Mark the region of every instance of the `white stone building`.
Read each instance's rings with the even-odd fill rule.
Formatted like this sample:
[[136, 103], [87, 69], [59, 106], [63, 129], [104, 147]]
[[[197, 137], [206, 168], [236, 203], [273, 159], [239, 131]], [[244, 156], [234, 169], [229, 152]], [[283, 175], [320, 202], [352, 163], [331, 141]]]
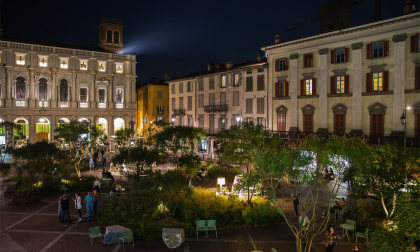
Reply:
[[123, 25], [122, 20], [102, 17], [99, 26], [99, 47], [87, 47], [32, 41], [2, 37], [0, 43], [1, 68], [0, 73], [0, 121], [10, 121], [24, 125], [24, 135], [32, 142], [47, 139], [52, 142], [57, 124], [71, 120], [87, 120], [93, 125], [99, 125], [110, 136], [114, 135], [114, 131], [122, 127], [135, 129], [136, 101], [136, 55], [117, 54], [123, 49]]

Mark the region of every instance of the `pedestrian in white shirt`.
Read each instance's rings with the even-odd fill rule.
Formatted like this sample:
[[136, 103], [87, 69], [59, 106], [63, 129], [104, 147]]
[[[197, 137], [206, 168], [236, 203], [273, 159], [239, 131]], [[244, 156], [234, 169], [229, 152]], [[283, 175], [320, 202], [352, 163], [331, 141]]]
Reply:
[[79, 216], [79, 223], [82, 219], [81, 212], [82, 205], [82, 201], [80, 195], [80, 193], [78, 192], [75, 193], [75, 198], [72, 198], [73, 201], [74, 199], [75, 204], [75, 208], [78, 212]]

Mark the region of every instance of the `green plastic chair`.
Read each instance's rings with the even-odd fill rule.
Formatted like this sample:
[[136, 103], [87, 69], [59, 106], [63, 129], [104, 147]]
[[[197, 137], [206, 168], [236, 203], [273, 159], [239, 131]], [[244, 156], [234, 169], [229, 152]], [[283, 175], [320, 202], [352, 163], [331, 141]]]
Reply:
[[369, 229], [367, 227], [365, 233], [360, 232], [356, 232], [356, 246], [357, 244], [357, 238], [359, 237], [367, 239], [367, 246], [368, 244], [368, 233]]
[[109, 202], [110, 196], [108, 193], [102, 193], [100, 194], [101, 198], [101, 205], [103, 203], [103, 199], [107, 199], [105, 200]]
[[277, 252], [277, 250], [273, 248], [272, 248], [271, 252]]
[[61, 196], [61, 191], [64, 191], [66, 195], [66, 193], [67, 189], [68, 190], [70, 194], [70, 189], [65, 186], [66, 185], [61, 185], [60, 188], [60, 194]]
[[116, 198], [118, 198], [118, 194], [114, 192], [111, 192], [109, 196], [110, 200], [110, 202], [112, 202], [112, 198], [118, 199]]
[[209, 230], [211, 231], [215, 231], [216, 233], [216, 239], [217, 237], [217, 233], [216, 220], [207, 220], [207, 225], [206, 230], [209, 231]]
[[125, 252], [125, 241], [126, 243], [127, 241], [128, 245], [131, 240], [133, 244], [133, 249], [134, 247], [134, 241], [133, 234], [132, 232], [128, 232], [128, 233], [123, 234], [123, 236], [119, 238], [119, 245], [122, 240], [123, 243], [123, 247]]
[[352, 230], [353, 232], [353, 237], [354, 239], [354, 235], [356, 228], [356, 221], [350, 220], [347, 219], [345, 222], [345, 224], [349, 225], [353, 225], [354, 229]]
[[99, 236], [101, 243], [102, 241], [102, 234], [100, 232], [100, 227], [98, 226], [96, 227], [89, 228], [89, 233], [91, 245], [91, 247], [93, 247], [92, 240], [92, 238], [98, 238]]
[[205, 231], [206, 235], [206, 238], [208, 238], [208, 232], [206, 228], [206, 221], [204, 220], [197, 220], [196, 222], [196, 226], [197, 238], [198, 240], [198, 232], [201, 231]]

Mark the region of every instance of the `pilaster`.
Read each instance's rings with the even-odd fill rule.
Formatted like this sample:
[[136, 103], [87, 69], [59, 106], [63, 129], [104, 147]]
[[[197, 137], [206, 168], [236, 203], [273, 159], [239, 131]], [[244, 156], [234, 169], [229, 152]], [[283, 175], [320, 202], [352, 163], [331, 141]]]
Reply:
[[350, 79], [352, 88], [353, 88], [352, 93], [353, 94], [352, 99], [352, 128], [349, 134], [363, 135], [362, 128], [362, 82], [363, 84], [362, 75], [362, 54], [363, 42], [352, 44], [351, 49], [352, 47], [353, 54], [352, 58], [353, 64], [353, 71], [352, 75]]
[[298, 126], [298, 110], [297, 105], [298, 107], [297, 98], [298, 76], [297, 77], [298, 64], [297, 60], [298, 58], [298, 54], [294, 54], [290, 55], [290, 69], [291, 81], [289, 86], [290, 98], [291, 96], [290, 102], [291, 106], [290, 111], [290, 126], [289, 131], [299, 131]]
[[318, 113], [319, 117], [319, 127], [317, 131], [317, 133], [328, 133], [327, 118], [328, 109], [327, 106], [327, 78], [328, 74], [327, 69], [327, 61], [328, 49], [326, 48], [324, 49], [320, 49], [319, 51], [320, 57], [319, 80], [318, 86], [319, 90], [319, 109]]
[[9, 65], [5, 65], [6, 83], [5, 103], [5, 105], [6, 108], [11, 108], [13, 107], [12, 103], [11, 94], [11, 75], [10, 68], [13, 66]]
[[36, 98], [37, 100], [35, 89], [34, 76], [36, 68], [34, 68], [28, 67], [29, 71], [30, 79], [30, 90], [29, 95], [27, 100], [29, 105], [29, 108], [35, 108], [36, 106]]
[[35, 115], [31, 115], [30, 117], [29, 126], [28, 124], [29, 130], [29, 142], [31, 143], [35, 143], [36, 141], [36, 124]]
[[72, 108], [77, 108], [76, 90], [76, 85], [77, 71], [72, 71], [72, 84], [70, 85], [71, 89], [70, 106]]
[[50, 104], [51, 108], [57, 108], [57, 89], [56, 85], [57, 77], [57, 68], [56, 70], [55, 68], [51, 70], [52, 81], [51, 88], [51, 95]]

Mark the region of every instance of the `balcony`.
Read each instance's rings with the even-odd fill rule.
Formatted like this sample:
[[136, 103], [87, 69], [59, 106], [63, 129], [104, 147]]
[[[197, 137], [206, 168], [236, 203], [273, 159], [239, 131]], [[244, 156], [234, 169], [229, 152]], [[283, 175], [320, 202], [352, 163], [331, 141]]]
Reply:
[[203, 128], [209, 136], [210, 135], [216, 135], [220, 132], [225, 130], [227, 128], [210, 128], [206, 127], [204, 128]]
[[117, 103], [116, 106], [116, 108], [124, 108], [124, 107], [123, 103]]
[[175, 116], [180, 115], [185, 115], [185, 109], [174, 109], [173, 112]]
[[217, 112], [227, 112], [228, 110], [228, 105], [206, 105], [208, 106], [204, 106], [204, 111], [208, 113]]

